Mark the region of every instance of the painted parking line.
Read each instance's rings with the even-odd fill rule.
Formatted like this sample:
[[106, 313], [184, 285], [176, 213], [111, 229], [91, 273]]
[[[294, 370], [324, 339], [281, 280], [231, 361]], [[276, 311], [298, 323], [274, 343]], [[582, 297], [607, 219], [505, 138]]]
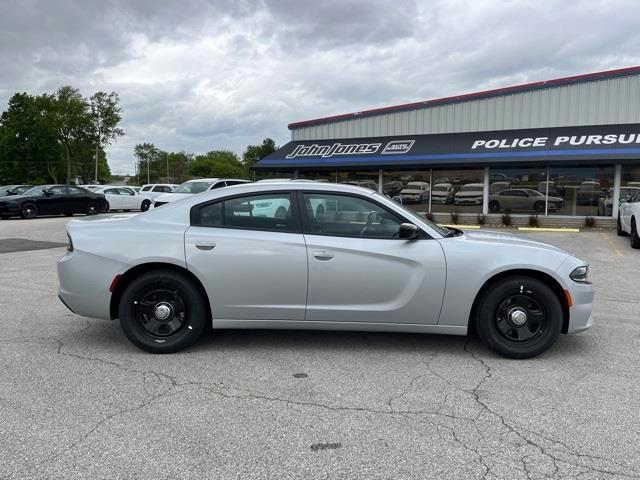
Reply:
[[616, 256], [623, 256], [623, 254], [612, 239], [610, 238], [608, 234], [604, 233], [601, 233], [602, 237], [606, 240], [610, 248]]
[[581, 229], [573, 228], [566, 228], [544, 227], [518, 227], [518, 231], [541, 232], [554, 232], [575, 233], [579, 233]]

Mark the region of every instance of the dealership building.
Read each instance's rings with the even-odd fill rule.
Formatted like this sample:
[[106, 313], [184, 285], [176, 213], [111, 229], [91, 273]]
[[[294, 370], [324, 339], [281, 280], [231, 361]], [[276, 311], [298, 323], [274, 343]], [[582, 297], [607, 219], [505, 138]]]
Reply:
[[405, 204], [421, 212], [431, 212], [435, 216], [457, 212], [461, 218], [475, 218], [479, 215], [508, 214], [584, 221], [585, 217], [597, 217], [598, 223], [610, 223], [617, 217], [619, 200], [640, 189], [640, 66], [490, 90], [291, 123], [291, 141], [256, 165], [256, 171], [274, 175], [364, 185], [393, 196], [399, 195]]

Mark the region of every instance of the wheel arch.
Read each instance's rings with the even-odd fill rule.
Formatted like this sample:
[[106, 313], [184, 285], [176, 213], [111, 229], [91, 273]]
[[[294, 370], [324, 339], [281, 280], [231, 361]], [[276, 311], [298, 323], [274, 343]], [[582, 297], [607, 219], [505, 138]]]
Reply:
[[517, 276], [528, 276], [538, 279], [550, 287], [558, 299], [562, 307], [563, 315], [562, 333], [567, 333], [570, 319], [570, 312], [565, 293], [563, 287], [554, 277], [549, 274], [539, 270], [529, 269], [513, 269], [500, 272], [487, 279], [475, 296], [470, 313], [469, 322], [469, 330], [473, 329], [477, 306], [484, 293], [496, 283], [506, 278]]
[[195, 284], [206, 303], [208, 315], [208, 320], [211, 320], [212, 312], [210, 301], [206, 291], [202, 283], [198, 277], [190, 271], [185, 268], [175, 264], [159, 262], [151, 262], [137, 265], [131, 268], [121, 275], [117, 281], [110, 300], [110, 315], [111, 319], [117, 319], [119, 316], [118, 312], [120, 300], [124, 292], [130, 283], [136, 278], [143, 274], [156, 270], [171, 270], [189, 277]]

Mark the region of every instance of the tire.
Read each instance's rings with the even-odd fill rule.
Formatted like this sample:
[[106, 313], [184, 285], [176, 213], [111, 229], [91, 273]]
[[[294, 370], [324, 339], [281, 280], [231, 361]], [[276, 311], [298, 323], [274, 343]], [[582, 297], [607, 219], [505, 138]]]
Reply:
[[631, 233], [630, 235], [631, 239], [630, 244], [631, 242], [631, 247], [635, 249], [640, 249], [640, 236], [639, 236], [636, 223], [635, 218], [631, 218]]
[[36, 205], [32, 203], [24, 203], [21, 209], [21, 217], [24, 219], [33, 219], [37, 217], [38, 211]]
[[499, 212], [500, 210], [500, 205], [498, 201], [494, 200], [493, 200], [489, 203], [489, 207], [490, 211], [495, 212]]
[[86, 212], [87, 215], [95, 215], [99, 213], [100, 209], [98, 203], [94, 202], [88, 202]]
[[618, 236], [626, 236], [628, 235], [622, 228], [620, 216], [618, 216], [616, 230]]
[[[156, 270], [144, 274], [133, 280], [123, 293], [119, 306], [119, 316], [122, 329], [129, 340], [138, 347], [151, 353], [174, 353], [190, 346], [196, 342], [204, 330], [208, 322], [207, 304], [199, 289], [190, 278], [180, 273], [169, 270]], [[169, 320], [160, 320], [155, 315], [160, 305], [168, 306], [170, 313]]]
[[67, 212], [63, 214], [65, 215], [63, 216], [68, 217], [72, 217], [74, 214], [75, 213]]
[[545, 203], [543, 202], [535, 202], [533, 206], [536, 213], [544, 213], [545, 207]]
[[[492, 285], [478, 300], [474, 322], [477, 335], [485, 345], [501, 355], [510, 358], [522, 359], [536, 356], [544, 352], [554, 344], [560, 334], [563, 322], [563, 311], [560, 301], [551, 288], [538, 279], [522, 275], [504, 278]], [[525, 324], [516, 325], [515, 320], [523, 321], [521, 317], [512, 317], [513, 312], [525, 312]]]
[[141, 205], [140, 210], [144, 212], [148, 210], [151, 204], [151, 201], [147, 199], [143, 201]]

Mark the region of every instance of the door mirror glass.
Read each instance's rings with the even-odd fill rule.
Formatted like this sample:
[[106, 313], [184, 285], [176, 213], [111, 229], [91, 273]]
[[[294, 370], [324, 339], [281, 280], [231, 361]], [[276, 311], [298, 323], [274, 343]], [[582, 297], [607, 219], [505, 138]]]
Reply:
[[399, 238], [404, 239], [413, 239], [417, 238], [419, 234], [419, 230], [417, 226], [411, 223], [402, 223], [399, 227]]

